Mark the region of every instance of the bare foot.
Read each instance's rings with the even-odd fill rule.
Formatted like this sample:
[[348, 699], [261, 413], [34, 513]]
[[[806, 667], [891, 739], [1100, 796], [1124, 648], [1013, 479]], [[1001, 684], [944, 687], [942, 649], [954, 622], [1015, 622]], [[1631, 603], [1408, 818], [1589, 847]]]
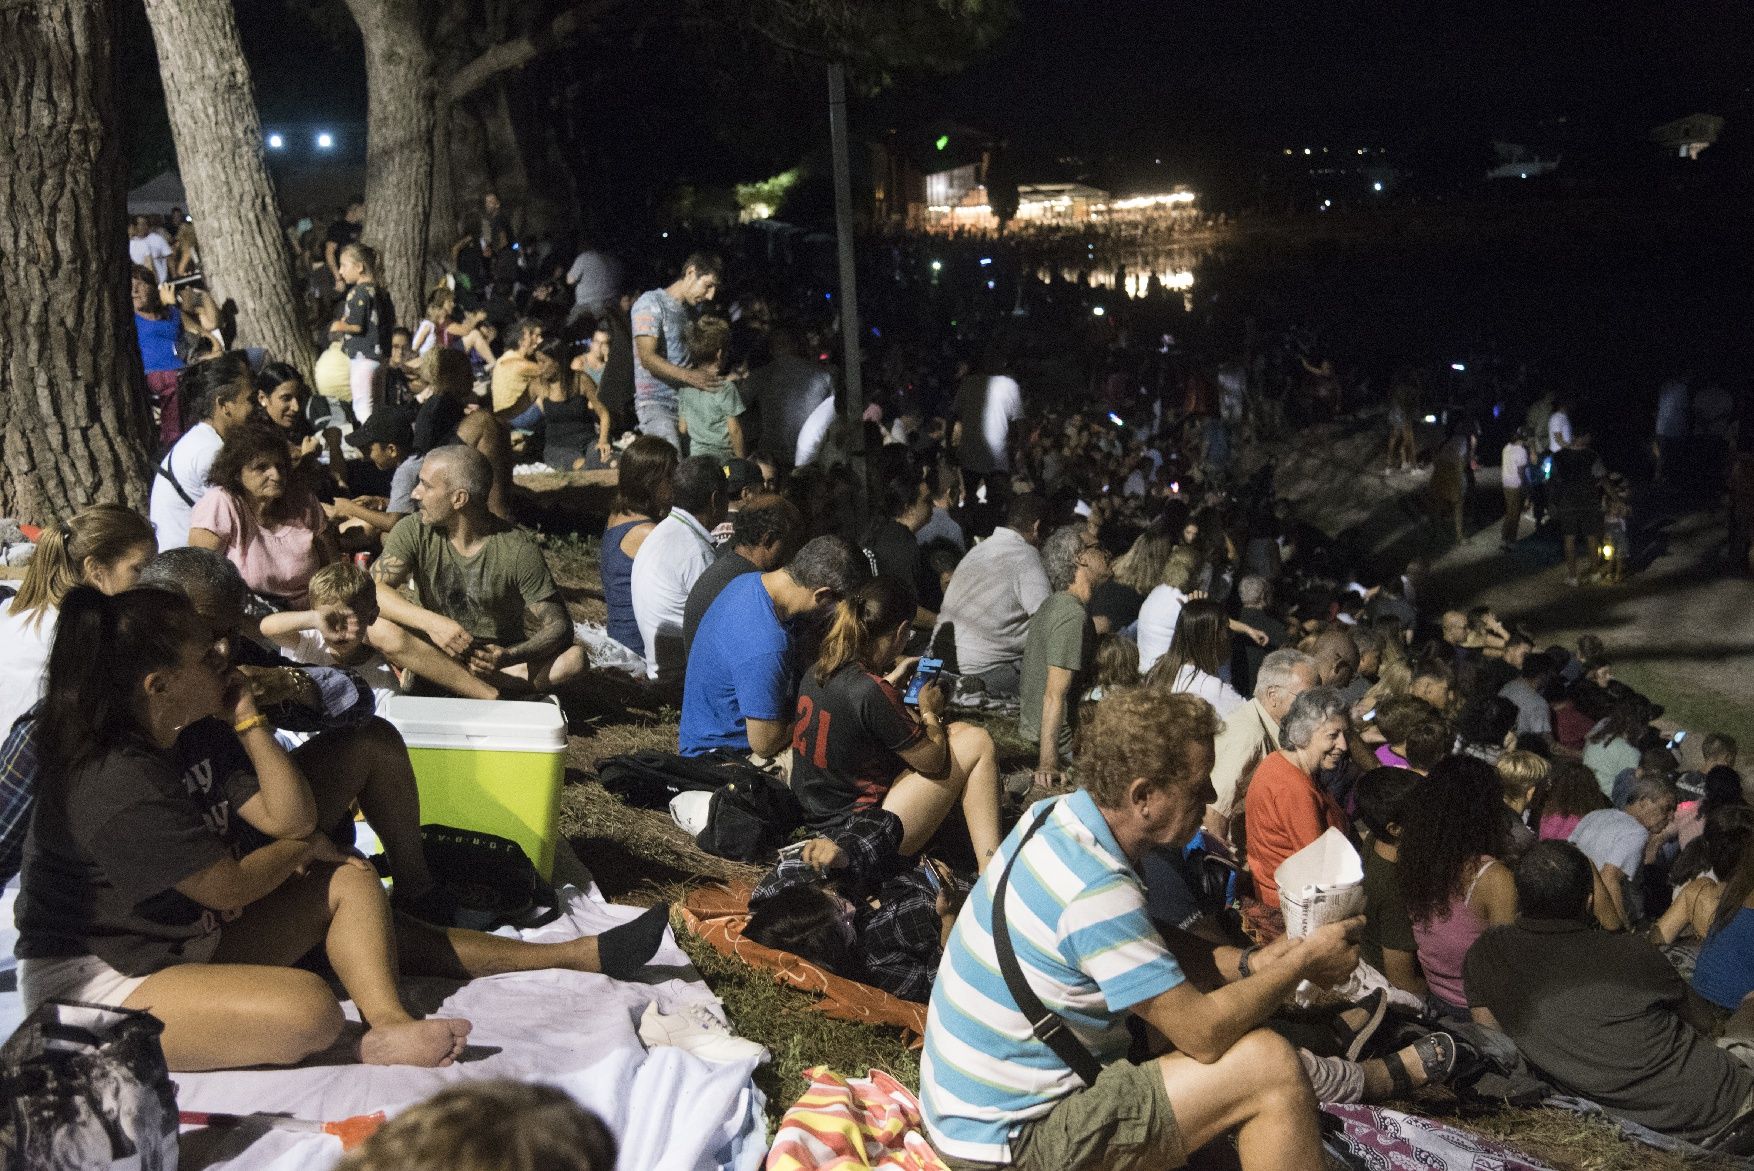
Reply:
[[364, 1064], [433, 1067], [449, 1066], [462, 1052], [472, 1025], [466, 1020], [451, 1018], [433, 1018], [371, 1028], [360, 1039], [360, 1059]]

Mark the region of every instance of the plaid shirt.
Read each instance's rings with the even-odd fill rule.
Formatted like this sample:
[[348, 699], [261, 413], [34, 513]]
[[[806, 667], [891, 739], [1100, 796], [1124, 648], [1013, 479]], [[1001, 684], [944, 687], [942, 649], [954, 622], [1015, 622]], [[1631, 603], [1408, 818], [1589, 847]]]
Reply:
[[[18, 718], [0, 749], [0, 886], [4, 886], [20, 871], [39, 767], [36, 718], [40, 704]], [[348, 669], [323, 667], [297, 667], [311, 677], [321, 699], [321, 711], [290, 703], [275, 705], [266, 713], [277, 727], [290, 731], [313, 732], [357, 727], [373, 716], [374, 696], [363, 679]]]
[[[899, 855], [903, 824], [893, 813], [879, 809], [854, 813], [827, 836], [848, 855], [849, 865], [837, 882], [843, 895], [857, 907], [854, 924], [855, 944], [870, 983], [902, 999], [924, 1003], [928, 999], [942, 953], [942, 921], [937, 910], [937, 896], [919, 865]], [[784, 890], [821, 883], [822, 875], [799, 857], [786, 857], [766, 875], [750, 896], [751, 909]], [[869, 905], [874, 895], [879, 906]]]
[[34, 708], [15, 722], [0, 751], [0, 888], [10, 881], [20, 869], [32, 802], [32, 788], [38, 769], [38, 755], [35, 740]]

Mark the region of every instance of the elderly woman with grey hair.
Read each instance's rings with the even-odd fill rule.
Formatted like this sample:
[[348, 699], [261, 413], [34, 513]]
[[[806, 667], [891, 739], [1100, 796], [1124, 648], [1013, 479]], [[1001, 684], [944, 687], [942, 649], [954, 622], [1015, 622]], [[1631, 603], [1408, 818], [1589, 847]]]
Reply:
[[1266, 908], [1277, 909], [1280, 900], [1274, 873], [1282, 862], [1320, 837], [1330, 827], [1347, 832], [1349, 819], [1316, 779], [1320, 771], [1338, 766], [1345, 758], [1348, 712], [1344, 698], [1334, 688], [1318, 687], [1303, 692], [1293, 702], [1280, 725], [1280, 749], [1264, 758], [1253, 774], [1245, 800], [1247, 856], [1259, 900]]

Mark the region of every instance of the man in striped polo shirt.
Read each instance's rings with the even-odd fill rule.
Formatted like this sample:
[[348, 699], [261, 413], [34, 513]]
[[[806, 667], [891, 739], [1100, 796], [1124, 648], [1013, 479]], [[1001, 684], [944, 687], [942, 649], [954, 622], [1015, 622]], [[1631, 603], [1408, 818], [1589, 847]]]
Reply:
[[[1086, 728], [1077, 769], [1081, 791], [1031, 808], [1002, 845], [956, 920], [931, 998], [921, 1075], [921, 1099], [930, 1140], [955, 1171], [1005, 1166], [1034, 1171], [1167, 1171], [1210, 1140], [1233, 1130], [1244, 1170], [1320, 1171], [1316, 1102], [1294, 1048], [1260, 1025], [1303, 978], [1323, 986], [1342, 982], [1355, 966], [1360, 918], [1322, 928], [1302, 941], [1281, 940], [1262, 949], [1205, 948], [1217, 973], [1209, 993], [1191, 983], [1149, 919], [1137, 862], [1154, 846], [1182, 847], [1196, 831], [1212, 794], [1213, 738], [1220, 724], [1211, 705], [1196, 697], [1135, 688], [1106, 695]], [[1005, 904], [1008, 931], [1023, 977], [1044, 1006], [1061, 1017], [1103, 1068], [1089, 1087], [1032, 1030], [1001, 975], [991, 932], [994, 888], [1031, 824], [1050, 803], [1053, 811], [1025, 845], [1009, 875]], [[1140, 1016], [1176, 1050], [1140, 1066], [1128, 1062], [1127, 1013]]]

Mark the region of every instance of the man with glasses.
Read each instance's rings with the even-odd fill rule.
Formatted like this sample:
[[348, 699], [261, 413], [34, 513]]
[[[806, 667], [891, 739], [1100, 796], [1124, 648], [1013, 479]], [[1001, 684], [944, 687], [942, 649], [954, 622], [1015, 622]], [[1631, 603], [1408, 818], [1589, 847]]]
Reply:
[[1062, 781], [1064, 765], [1070, 760], [1080, 697], [1085, 689], [1098, 638], [1088, 607], [1094, 590], [1111, 577], [1108, 553], [1088, 540], [1088, 526], [1081, 523], [1059, 527], [1042, 543], [1041, 560], [1053, 592], [1030, 618], [1021, 669], [1019, 735], [1038, 744], [1035, 784], [1049, 787]]

